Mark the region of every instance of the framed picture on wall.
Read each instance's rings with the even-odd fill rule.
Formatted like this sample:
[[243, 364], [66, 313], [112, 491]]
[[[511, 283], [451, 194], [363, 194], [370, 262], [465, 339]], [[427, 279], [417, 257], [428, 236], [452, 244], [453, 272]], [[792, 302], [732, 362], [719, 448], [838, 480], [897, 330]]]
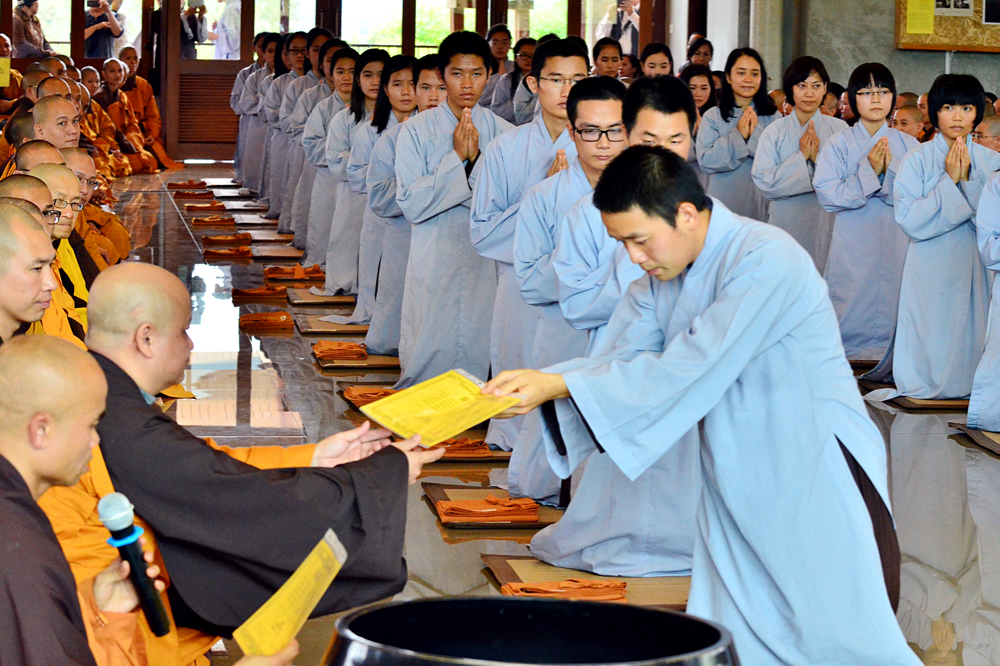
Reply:
[[[1000, 52], [1000, 0], [895, 0], [896, 13], [895, 36], [895, 47], [900, 49], [977, 52]], [[908, 26], [908, 20], [914, 20], [914, 26]], [[909, 6], [911, 2], [916, 4], [913, 8]]]
[[965, 17], [974, 16], [973, 0], [935, 0], [935, 16], [967, 16]]
[[983, 23], [989, 25], [1000, 25], [1000, 0], [984, 0], [983, 17]]

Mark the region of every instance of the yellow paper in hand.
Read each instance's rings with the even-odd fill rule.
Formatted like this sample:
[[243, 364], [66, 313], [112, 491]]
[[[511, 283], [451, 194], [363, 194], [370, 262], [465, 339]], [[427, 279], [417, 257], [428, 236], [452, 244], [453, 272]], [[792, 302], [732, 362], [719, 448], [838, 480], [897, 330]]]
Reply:
[[10, 83], [11, 58], [5, 57], [0, 59], [0, 87], [8, 87]]
[[322, 539], [297, 569], [273, 596], [239, 627], [233, 633], [233, 637], [246, 655], [267, 656], [275, 654], [285, 647], [298, 633], [347, 559], [346, 551], [332, 530], [328, 530]]
[[384, 427], [406, 438], [420, 433], [423, 446], [433, 446], [462, 432], [500, 413], [519, 402], [518, 398], [509, 396], [501, 398], [480, 394], [483, 382], [461, 370], [453, 370], [360, 408], [362, 412]]

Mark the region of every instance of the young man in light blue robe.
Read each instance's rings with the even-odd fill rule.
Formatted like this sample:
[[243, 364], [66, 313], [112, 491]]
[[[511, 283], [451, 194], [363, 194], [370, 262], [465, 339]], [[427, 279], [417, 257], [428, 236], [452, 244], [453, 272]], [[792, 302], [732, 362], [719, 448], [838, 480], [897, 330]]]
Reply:
[[1000, 300], [997, 296], [997, 291], [1000, 287], [1000, 280], [996, 280], [996, 272], [1000, 270], [1000, 175], [994, 175], [985, 188], [979, 202], [976, 226], [978, 249], [983, 263], [990, 273], [993, 283], [985, 348], [974, 375], [966, 424], [972, 428], [993, 432], [1000, 432], [1000, 322], [997, 310], [1000, 306]]
[[[587, 78], [587, 65], [584, 51], [571, 40], [552, 40], [539, 47], [534, 57], [527, 83], [538, 95], [542, 111], [532, 122], [497, 137], [485, 151], [477, 168], [476, 184], [471, 202], [471, 235], [473, 246], [480, 255], [497, 262], [498, 284], [491, 329], [491, 372], [496, 375], [503, 370], [529, 366], [538, 318], [520, 294], [513, 267], [513, 244], [517, 211], [524, 196], [529, 189], [576, 159], [576, 149], [567, 129], [566, 102], [572, 86]], [[522, 423], [522, 418], [491, 422], [486, 438], [487, 444], [508, 451], [513, 449]]]
[[707, 194], [720, 200], [736, 214], [764, 221], [767, 215], [767, 201], [752, 181], [751, 171], [760, 138], [767, 127], [781, 117], [767, 92], [767, 73], [760, 54], [748, 47], [733, 50], [727, 60], [719, 105], [708, 110], [702, 118], [698, 131], [696, 145], [698, 163], [702, 171], [711, 175]]
[[822, 63], [814, 58], [806, 56], [795, 60], [786, 71], [783, 80], [783, 87], [787, 100], [793, 101], [793, 112], [769, 125], [759, 140], [751, 172], [753, 181], [769, 202], [767, 221], [790, 233], [813, 258], [819, 271], [824, 272], [827, 263], [834, 216], [824, 210], [818, 201], [813, 186], [813, 175], [820, 148], [829, 138], [849, 127], [843, 120], [826, 116], [819, 112], [830, 79]]
[[[593, 197], [611, 234], [625, 243], [632, 258], [649, 274], [631, 285], [596, 356], [535, 371], [504, 372], [484, 387], [484, 393], [525, 395], [510, 413], [523, 413], [552, 399], [563, 441], [549, 443], [549, 458], [563, 478], [584, 460], [610, 459], [628, 479], [637, 479], [678, 446], [694, 442], [700, 451], [702, 488], [698, 497], [692, 582], [687, 611], [719, 623], [732, 633], [741, 662], [758, 666], [920, 665], [895, 619], [900, 559], [889, 504], [884, 438], [869, 417], [841, 345], [835, 314], [811, 258], [785, 231], [731, 214], [721, 203], [707, 198], [684, 159], [660, 148], [633, 147], [607, 167]], [[669, 486], [650, 486], [651, 496]]]
[[247, 78], [253, 73], [265, 66], [263, 51], [261, 47], [263, 39], [266, 33], [258, 33], [254, 39], [255, 61], [238, 72], [230, 96], [230, 107], [239, 118], [238, 136], [234, 158], [234, 181], [243, 184], [243, 162], [246, 151], [246, 142], [249, 123], [249, 118], [244, 116], [240, 100]]
[[311, 113], [303, 129], [302, 144], [306, 157], [316, 169], [309, 207], [306, 237], [306, 247], [302, 262], [304, 266], [318, 265], [325, 266], [331, 224], [336, 205], [337, 179], [327, 166], [326, 157], [326, 143], [328, 130], [332, 119], [349, 104], [353, 82], [354, 67], [358, 54], [353, 48], [345, 47], [334, 52], [331, 63], [333, 94], [318, 103]]
[[[570, 136], [574, 142], [577, 156], [566, 169], [546, 179], [528, 191], [515, 217], [516, 227], [513, 250], [514, 265], [521, 296], [532, 309], [531, 317], [538, 321], [531, 352], [526, 367], [539, 368], [582, 356], [588, 345], [588, 333], [569, 326], [559, 306], [556, 276], [552, 268], [552, 253], [555, 248], [557, 231], [563, 224], [568, 210], [574, 203], [590, 193], [606, 165], [626, 147], [626, 132], [622, 117], [622, 105], [626, 90], [624, 84], [609, 77], [594, 77], [582, 81], [571, 90], [566, 106]], [[544, 425], [538, 411], [526, 415], [509, 464], [507, 482], [512, 496], [532, 498], [550, 503], [558, 503], [561, 483], [548, 465], [540, 430]]]
[[825, 277], [840, 326], [843, 344], [849, 360], [880, 360], [888, 347], [895, 329], [899, 294], [904, 259], [909, 241], [895, 221], [892, 197], [893, 185], [904, 155], [919, 145], [915, 138], [888, 126], [885, 119], [894, 109], [895, 85], [891, 72], [879, 63], [866, 63], [852, 73], [847, 92], [858, 123], [832, 137], [821, 150], [815, 167], [814, 184], [819, 203], [828, 211], [836, 214]]
[[398, 139], [396, 160], [397, 202], [403, 214], [413, 225], [401, 324], [401, 359], [402, 375], [396, 387], [403, 388], [459, 367], [484, 379], [490, 370], [490, 332], [497, 280], [495, 262], [476, 253], [469, 238], [469, 226], [473, 170], [490, 141], [512, 126], [478, 104], [488, 73], [489, 45], [477, 34], [465, 31], [446, 36], [439, 50], [439, 66], [447, 91], [447, 102], [404, 123]]
[[938, 130], [933, 139], [905, 155], [894, 185], [895, 220], [910, 239], [904, 262], [894, 342], [880, 363], [867, 377], [896, 384], [894, 389], [877, 390], [865, 395], [868, 400], [886, 400], [899, 395], [923, 399], [966, 398], [971, 394], [974, 376], [985, 346], [991, 283], [977, 247], [976, 211], [984, 188], [1000, 167], [1000, 154], [973, 142], [969, 134], [980, 123], [985, 105], [982, 85], [972, 75], [940, 75], [929, 93], [928, 110]]
[[[400, 330], [404, 287], [410, 248], [412, 224], [404, 217], [396, 201], [396, 178], [395, 169], [396, 145], [402, 125], [398, 124], [382, 132], [373, 148], [367, 174], [368, 204], [374, 213], [385, 219], [386, 225], [377, 285], [377, 297], [365, 343], [371, 354], [400, 355]], [[424, 112], [437, 107], [444, 100], [446, 93], [437, 66], [437, 55], [429, 55], [419, 59], [413, 69], [417, 112]]]

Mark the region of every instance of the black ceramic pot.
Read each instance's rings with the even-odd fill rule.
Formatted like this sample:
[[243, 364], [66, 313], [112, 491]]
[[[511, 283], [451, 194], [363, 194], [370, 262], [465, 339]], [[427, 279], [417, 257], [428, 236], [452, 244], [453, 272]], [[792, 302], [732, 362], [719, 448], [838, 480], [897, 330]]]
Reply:
[[355, 611], [340, 618], [337, 623], [338, 636], [328, 654], [326, 666], [442, 666], [446, 663], [473, 666], [520, 664], [568, 665], [583, 664], [623, 664], [649, 666], [739, 666], [729, 632], [718, 626], [682, 613], [608, 603], [502, 598], [452, 598], [384, 604]]

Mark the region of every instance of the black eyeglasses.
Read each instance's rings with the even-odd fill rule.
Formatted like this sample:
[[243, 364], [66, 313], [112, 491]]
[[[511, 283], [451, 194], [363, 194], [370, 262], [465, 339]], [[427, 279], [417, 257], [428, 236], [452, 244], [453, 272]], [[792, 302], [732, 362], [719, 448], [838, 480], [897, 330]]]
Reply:
[[42, 212], [42, 216], [47, 219], [52, 224], [58, 224], [61, 218], [61, 212], [57, 210], [47, 210]]
[[291, 49], [287, 49], [287, 53], [294, 55], [299, 55], [306, 54], [307, 50], [303, 48], [296, 49], [290, 48]]
[[619, 126], [603, 130], [596, 128], [589, 128], [579, 129], [574, 127], [574, 131], [578, 133], [583, 141], [588, 142], [599, 142], [602, 136], [606, 136], [610, 142], [621, 142], [625, 140], [626, 131], [624, 127]]
[[80, 211], [84, 208], [84, 204], [81, 202], [69, 202], [65, 200], [59, 199], [55, 199], [53, 202], [53, 206], [58, 209], [64, 209], [68, 206], [75, 211]]

